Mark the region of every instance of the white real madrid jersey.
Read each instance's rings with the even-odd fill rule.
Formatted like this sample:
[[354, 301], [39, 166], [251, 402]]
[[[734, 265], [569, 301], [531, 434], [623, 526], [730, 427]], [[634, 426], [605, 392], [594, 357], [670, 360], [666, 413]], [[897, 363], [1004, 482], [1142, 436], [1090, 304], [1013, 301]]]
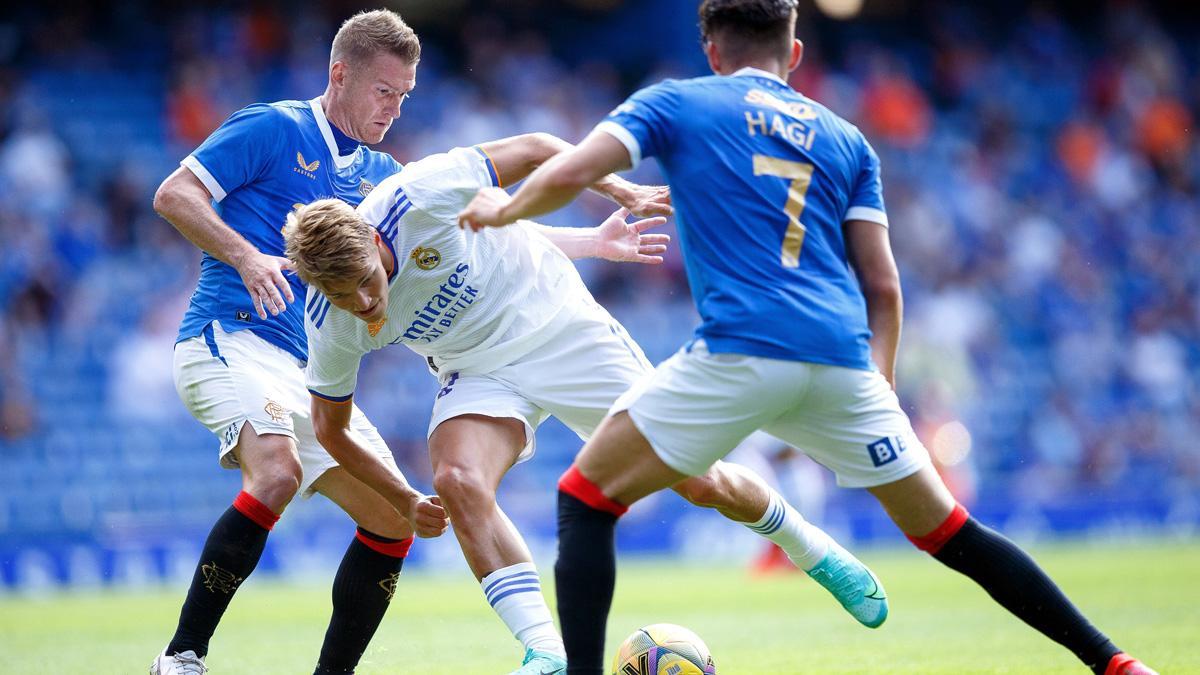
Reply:
[[573, 264], [552, 242], [524, 223], [475, 232], [457, 227], [457, 215], [482, 187], [500, 185], [493, 164], [480, 147], [459, 148], [406, 165], [402, 171], [382, 181], [357, 209], [378, 230], [394, 256], [396, 266], [390, 279], [386, 319], [372, 325], [334, 306], [315, 289], [310, 287], [306, 304], [306, 330], [309, 342], [307, 385], [316, 396], [337, 401], [350, 399], [355, 387], [362, 355], [389, 344], [402, 344], [428, 359], [438, 372], [487, 372], [510, 363], [553, 336], [556, 327], [565, 323], [589, 295]]

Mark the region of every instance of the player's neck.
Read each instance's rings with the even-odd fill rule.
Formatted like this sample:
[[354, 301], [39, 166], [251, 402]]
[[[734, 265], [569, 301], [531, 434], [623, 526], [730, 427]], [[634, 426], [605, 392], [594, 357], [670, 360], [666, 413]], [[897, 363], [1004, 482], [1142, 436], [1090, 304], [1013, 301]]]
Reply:
[[741, 62], [737, 62], [721, 68], [719, 74], [725, 76], [732, 75], [745, 68], [751, 68], [775, 75], [786, 82], [788, 73], [786, 66], [773, 59], [766, 60], [756, 60]]
[[349, 122], [345, 117], [335, 95], [331, 90], [327, 89], [320, 99], [320, 103], [325, 115], [327, 121], [340, 132], [345, 136], [360, 144], [362, 139], [358, 139], [353, 136]]
[[380, 257], [386, 276], [390, 279], [395, 270], [396, 266], [395, 256], [392, 253], [390, 247], [385, 244], [380, 240], [377, 245], [379, 249]]

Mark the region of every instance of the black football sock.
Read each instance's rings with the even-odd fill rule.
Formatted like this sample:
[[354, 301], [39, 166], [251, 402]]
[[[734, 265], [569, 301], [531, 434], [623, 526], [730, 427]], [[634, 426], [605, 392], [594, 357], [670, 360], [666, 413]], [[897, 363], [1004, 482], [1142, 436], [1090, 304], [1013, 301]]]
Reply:
[[614, 592], [616, 572], [615, 530], [618, 517], [625, 511], [625, 507], [607, 498], [572, 466], [559, 482], [558, 507], [558, 556], [555, 567], [557, 606], [567, 657], [569, 674], [601, 675], [604, 671], [604, 643], [607, 620]]
[[385, 538], [359, 528], [344, 556], [335, 578], [332, 591], [333, 611], [314, 675], [345, 675], [353, 673], [366, 648], [381, 622], [394, 594], [405, 558], [412, 543], [412, 537], [401, 540]]
[[206, 541], [182, 610], [175, 634], [167, 647], [167, 654], [174, 654], [190, 650], [202, 657], [207, 654], [208, 644], [230, 601], [243, 580], [251, 574], [260, 559], [270, 530], [279, 516], [245, 491], [238, 495], [233, 504], [215, 523]]
[[1119, 651], [1107, 637], [1090, 623], [1028, 554], [1002, 535], [968, 517], [955, 534], [949, 537], [933, 555], [940, 562], [974, 580], [999, 604], [1031, 626], [1072, 652], [1095, 673], [1103, 674], [1110, 659]]

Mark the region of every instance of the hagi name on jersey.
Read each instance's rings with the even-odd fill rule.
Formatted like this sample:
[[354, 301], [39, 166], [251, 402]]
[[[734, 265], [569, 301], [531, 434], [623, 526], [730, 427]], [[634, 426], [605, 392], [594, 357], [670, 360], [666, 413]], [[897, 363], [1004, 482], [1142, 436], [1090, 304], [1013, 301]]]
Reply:
[[747, 127], [747, 133], [752, 137], [758, 135], [774, 135], [789, 141], [795, 145], [811, 150], [816, 131], [804, 123], [817, 118], [815, 110], [807, 103], [792, 103], [786, 102], [763, 90], [751, 90], [743, 100], [749, 104], [772, 109], [777, 112], [768, 116], [765, 111], [744, 111]]
[[431, 342], [444, 334], [452, 326], [460, 313], [474, 302], [479, 291], [467, 284], [469, 265], [465, 263], [460, 263], [422, 309], [414, 312], [417, 317], [396, 342], [403, 340], [420, 340]]

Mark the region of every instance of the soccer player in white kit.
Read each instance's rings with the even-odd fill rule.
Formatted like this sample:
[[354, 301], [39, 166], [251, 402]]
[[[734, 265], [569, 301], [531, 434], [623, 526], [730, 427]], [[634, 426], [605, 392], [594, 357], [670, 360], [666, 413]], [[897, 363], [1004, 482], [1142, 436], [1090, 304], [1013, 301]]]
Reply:
[[[565, 673], [564, 649], [540, 590], [540, 581], [524, 541], [495, 502], [495, 490], [508, 469], [533, 455], [535, 429], [552, 414], [586, 440], [618, 397], [652, 369], [625, 329], [594, 301], [569, 259], [594, 255], [616, 260], [655, 261], [665, 239], [640, 233], [658, 220], [626, 224], [621, 210], [596, 229], [548, 228], [530, 222], [476, 233], [455, 227], [456, 215], [480, 188], [517, 182], [549, 156], [521, 136], [436, 155], [407, 165], [401, 172], [382, 182], [356, 211], [338, 200], [320, 200], [293, 212], [285, 228], [286, 252], [298, 274], [310, 285], [306, 322], [310, 351], [307, 373], [316, 435], [341, 466], [391, 500], [403, 498], [394, 474], [386, 470], [350, 427], [352, 399], [362, 355], [389, 344], [403, 344], [425, 357], [440, 383], [428, 430], [435, 489], [450, 515], [462, 549], [489, 603], [527, 651], [520, 673]], [[830, 590], [854, 617], [871, 628], [882, 623], [888, 610], [882, 587], [866, 567], [802, 517], [756, 475], [736, 465], [717, 463], [706, 473], [677, 485], [677, 491], [691, 502], [713, 508], [780, 544], [797, 564]]]

